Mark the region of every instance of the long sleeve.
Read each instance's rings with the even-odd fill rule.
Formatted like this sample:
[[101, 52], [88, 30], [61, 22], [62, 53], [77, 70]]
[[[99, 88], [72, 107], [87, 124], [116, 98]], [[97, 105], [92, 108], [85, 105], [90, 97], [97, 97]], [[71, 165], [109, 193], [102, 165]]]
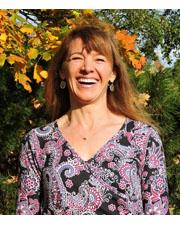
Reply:
[[29, 215], [40, 214], [40, 172], [37, 161], [36, 157], [36, 153], [35, 148], [34, 150], [32, 146], [33, 144], [31, 133], [33, 132], [28, 133], [22, 142], [22, 146], [19, 159], [19, 183], [18, 194], [17, 205], [16, 214], [23, 215]]
[[163, 215], [168, 214], [168, 192], [167, 177], [166, 172], [165, 159], [163, 147], [161, 140], [157, 132], [153, 129], [151, 129], [151, 134], [149, 135], [145, 157], [145, 161], [144, 168], [142, 174], [142, 192], [143, 202], [144, 214], [153, 215]]

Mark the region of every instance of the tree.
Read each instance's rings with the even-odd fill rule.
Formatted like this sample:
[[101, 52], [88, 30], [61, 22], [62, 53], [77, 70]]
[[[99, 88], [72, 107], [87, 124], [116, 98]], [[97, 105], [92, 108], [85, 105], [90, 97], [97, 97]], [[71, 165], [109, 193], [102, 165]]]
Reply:
[[[33, 66], [33, 78], [38, 83], [42, 82], [43, 80], [47, 78], [47, 71], [43, 67], [52, 57], [59, 46], [64, 35], [71, 27], [76, 25], [75, 22], [80, 22], [80, 15], [89, 15], [91, 12], [71, 10], [72, 11], [62, 10], [60, 15], [59, 10], [51, 10], [51, 17], [47, 14], [49, 10], [19, 10], [21, 11], [13, 10], [4, 10], [0, 12], [1, 23], [0, 48], [0, 67], [6, 66], [5, 63], [9, 63], [14, 71], [15, 80], [23, 86], [28, 92], [32, 92], [31, 84], [32, 80], [28, 74]], [[145, 59], [135, 47], [136, 35], [130, 36], [126, 30], [117, 30], [117, 38], [120, 42], [120, 46], [125, 57], [136, 69], [141, 69], [145, 63]], [[26, 21], [22, 16], [23, 14], [27, 19]], [[94, 17], [91, 18], [95, 21]], [[60, 25], [61, 22], [64, 25]]]
[[159, 10], [135, 9], [137, 10], [131, 9], [127, 10], [119, 9], [114, 10], [96, 10], [95, 12], [98, 17], [111, 23], [118, 28], [128, 30], [132, 34], [138, 34], [138, 39], [137, 43], [140, 50], [142, 52], [150, 59], [157, 59], [155, 51], [156, 47], [160, 47], [164, 58], [170, 63], [172, 59], [170, 57], [170, 53], [174, 53], [174, 56], [179, 57], [179, 53], [180, 44], [179, 40], [180, 18], [180, 10]]

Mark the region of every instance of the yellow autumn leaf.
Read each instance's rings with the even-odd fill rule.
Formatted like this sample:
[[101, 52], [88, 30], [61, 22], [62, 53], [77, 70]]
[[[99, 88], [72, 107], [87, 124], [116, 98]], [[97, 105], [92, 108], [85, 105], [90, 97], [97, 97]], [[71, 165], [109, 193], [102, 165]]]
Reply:
[[48, 37], [49, 40], [52, 41], [58, 40], [58, 37], [53, 35], [52, 34], [51, 32], [47, 31], [46, 33]]
[[22, 57], [12, 54], [9, 54], [11, 55], [7, 57], [7, 60], [11, 65], [16, 62], [23, 64], [27, 63], [26, 62], [26, 60]]
[[42, 57], [45, 61], [49, 61], [51, 58], [51, 54], [48, 52], [44, 52], [42, 56]]
[[144, 66], [147, 60], [145, 56], [141, 56], [140, 59], [140, 63], [141, 61], [142, 66]]
[[145, 57], [140, 55], [141, 54], [137, 52], [137, 54], [133, 54], [135, 53], [131, 51], [127, 51], [129, 52], [126, 52], [127, 57], [130, 62], [135, 69], [140, 71], [141, 70], [142, 70], [146, 62], [146, 58]]
[[123, 48], [127, 51], [135, 51], [135, 42], [137, 38], [137, 35], [129, 35], [127, 30], [118, 30], [116, 33], [116, 37], [120, 42]]
[[27, 54], [30, 60], [31, 59], [36, 59], [38, 55], [39, 54], [37, 49], [31, 48], [30, 48]]
[[29, 83], [27, 83], [27, 82], [23, 84], [24, 89], [28, 91], [30, 94], [32, 91], [32, 89]]
[[116, 32], [116, 36], [117, 40], [121, 41], [124, 40], [127, 35], [128, 31], [127, 33], [127, 30], [119, 30]]
[[41, 66], [37, 64], [35, 64], [34, 69], [33, 78], [35, 79], [37, 83], [40, 83], [42, 80], [47, 78], [48, 74], [46, 70], [43, 70], [42, 66]]
[[178, 165], [180, 161], [179, 160], [174, 158], [174, 160], [173, 158], [174, 163]]
[[138, 97], [138, 102], [140, 105], [147, 106], [150, 96], [149, 94], [145, 93], [140, 93]]
[[40, 83], [42, 81], [42, 77], [39, 75], [40, 69], [41, 69], [39, 65], [35, 64], [34, 69], [33, 77], [35, 81], [36, 80], [37, 83]]
[[84, 15], [89, 15], [93, 14], [93, 10], [91, 9], [85, 9], [82, 11]]
[[7, 40], [7, 36], [6, 33], [2, 33], [0, 36], [0, 40], [5, 42]]
[[3, 183], [8, 185], [9, 184], [16, 183], [18, 181], [18, 177], [16, 176], [10, 176], [10, 178], [9, 178], [5, 181]]
[[4, 51], [4, 49], [0, 47], [0, 53], [1, 55]]
[[51, 27], [51, 30], [54, 31], [60, 32], [61, 28], [59, 27]]
[[140, 70], [142, 69], [142, 65], [140, 61], [134, 58], [132, 61], [132, 64], [135, 69]]
[[146, 72], [142, 70], [135, 70], [135, 76], [138, 77], [144, 74]]
[[57, 43], [55, 44], [61, 45], [62, 43], [63, 42], [59, 40], [55, 42]]
[[59, 45], [49, 45], [48, 47], [51, 49], [55, 49], [59, 47]]
[[2, 53], [4, 54], [0, 54], [0, 67], [3, 67], [6, 59], [6, 54]]
[[32, 91], [32, 89], [29, 83], [30, 82], [31, 82], [30, 78], [28, 77], [24, 74], [18, 71], [18, 72], [15, 73], [15, 81], [16, 81], [21, 84], [23, 85], [24, 89], [28, 91], [30, 94]]
[[34, 32], [34, 29], [30, 27], [26, 26], [23, 27], [19, 30], [24, 33], [31, 34]]
[[43, 77], [45, 80], [48, 76], [48, 72], [46, 70], [42, 70], [40, 73], [41, 77]]
[[32, 101], [32, 103], [35, 109], [37, 109], [41, 107], [42, 105], [42, 104], [39, 100], [34, 98]]
[[78, 17], [82, 14], [78, 11], [80, 10], [72, 10], [72, 14], [76, 17]]
[[75, 22], [71, 19], [66, 18], [66, 20], [67, 24], [71, 25]]
[[7, 10], [0, 10], [0, 16], [4, 17], [8, 14]]
[[35, 38], [30, 39], [29, 44], [30, 44], [34, 47], [39, 46], [41, 44], [41, 40], [37, 37]]

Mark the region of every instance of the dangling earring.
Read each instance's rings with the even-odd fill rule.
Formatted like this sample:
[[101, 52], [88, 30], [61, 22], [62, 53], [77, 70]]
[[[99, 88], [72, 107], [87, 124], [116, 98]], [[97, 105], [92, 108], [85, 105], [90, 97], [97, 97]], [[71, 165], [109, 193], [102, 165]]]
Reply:
[[109, 81], [109, 85], [107, 86], [109, 86], [109, 90], [112, 92], [114, 92], [115, 88], [113, 82]]
[[61, 89], [65, 89], [66, 85], [66, 81], [64, 80], [63, 79], [60, 83], [60, 87]]

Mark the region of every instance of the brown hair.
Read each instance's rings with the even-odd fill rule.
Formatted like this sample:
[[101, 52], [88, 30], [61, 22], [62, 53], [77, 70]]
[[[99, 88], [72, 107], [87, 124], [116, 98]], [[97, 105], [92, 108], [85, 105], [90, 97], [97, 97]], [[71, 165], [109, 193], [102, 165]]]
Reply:
[[94, 50], [108, 57], [112, 60], [114, 72], [115, 72], [116, 76], [114, 83], [115, 90], [111, 93], [108, 89], [107, 98], [107, 102], [109, 109], [113, 112], [117, 114], [121, 114], [132, 119], [139, 120], [147, 123], [152, 125], [153, 122], [143, 108], [140, 107], [136, 102], [136, 93], [127, 73], [125, 64], [123, 62], [120, 52], [117, 40], [113, 36], [112, 32], [105, 31], [99, 27], [95, 26], [85, 25], [74, 29], [66, 36], [52, 61], [50, 67], [49, 67], [47, 83], [46, 82], [45, 96], [47, 103], [48, 109], [52, 116], [52, 120], [54, 120], [65, 114], [70, 108], [70, 102], [68, 88], [62, 90], [59, 86], [61, 79], [60, 74], [64, 69], [65, 62], [67, 58], [70, 44], [73, 40], [77, 38], [81, 38], [85, 47], [88, 52]]

